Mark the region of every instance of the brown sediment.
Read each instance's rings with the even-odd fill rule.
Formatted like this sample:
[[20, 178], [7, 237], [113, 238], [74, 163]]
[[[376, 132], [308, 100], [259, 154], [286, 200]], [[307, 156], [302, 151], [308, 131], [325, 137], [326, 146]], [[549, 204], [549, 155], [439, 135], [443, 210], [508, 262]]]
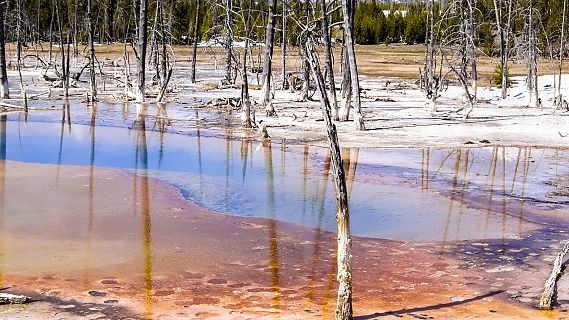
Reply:
[[[175, 188], [157, 180], [116, 169], [30, 164], [0, 160], [0, 192], [3, 200], [0, 206], [1, 286], [11, 286], [13, 291], [32, 294], [38, 299], [52, 303], [52, 307], [31, 307], [25, 311], [42, 319], [66, 309], [78, 316], [112, 309], [115, 317], [137, 315], [141, 318], [215, 318], [280, 317], [284, 319], [331, 318], [335, 308], [336, 291], [335, 268], [335, 234], [269, 219], [234, 217], [206, 210], [182, 199]], [[400, 315], [482, 319], [535, 318], [541, 314], [529, 308], [509, 303], [481, 277], [482, 271], [459, 269], [461, 262], [440, 253], [440, 244], [411, 243], [354, 237], [354, 311], [362, 320]], [[12, 309], [3, 314], [18, 314]]]

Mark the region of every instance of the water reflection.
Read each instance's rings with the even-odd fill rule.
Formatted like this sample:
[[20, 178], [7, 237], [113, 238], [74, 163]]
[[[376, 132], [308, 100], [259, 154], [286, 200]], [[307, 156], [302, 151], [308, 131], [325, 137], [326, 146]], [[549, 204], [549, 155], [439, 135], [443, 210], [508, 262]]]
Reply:
[[[7, 137], [6, 131], [7, 125], [7, 115], [0, 115], [0, 230], [4, 231], [4, 222], [5, 200], [5, 185], [6, 163]], [[4, 249], [3, 251], [4, 243], [4, 236], [3, 232], [0, 236], [0, 286], [3, 287], [4, 285], [4, 273], [2, 269], [4, 257]]]
[[[144, 260], [144, 279], [145, 305], [146, 309], [145, 313], [146, 317], [150, 319], [152, 315], [152, 256], [151, 252], [152, 236], [152, 227], [150, 203], [148, 173], [148, 152], [146, 130], [146, 116], [147, 108], [143, 105], [139, 105], [143, 107], [137, 108], [137, 116], [134, 126], [136, 131], [135, 164], [135, 174], [136, 176], [134, 190], [140, 189], [140, 196], [142, 227], [142, 244]], [[160, 142], [158, 167], [160, 165], [163, 154], [162, 148], [163, 144], [163, 131], [160, 131]], [[138, 176], [140, 179], [140, 186], [137, 185]], [[138, 197], [135, 197], [135, 201], [138, 202]], [[162, 114], [166, 112], [164, 107]]]
[[[89, 126], [70, 124], [68, 109], [57, 124], [31, 122], [25, 127], [0, 116], [0, 220], [3, 270], [0, 274], [41, 277], [48, 271], [51, 281], [37, 287], [51, 286], [58, 278], [64, 283], [83, 280], [81, 290], [108, 290], [109, 295], [131, 295], [142, 304], [146, 318], [155, 317], [162, 304], [172, 301], [186, 306], [188, 299], [208, 298], [207, 304], [218, 304], [216, 296], [243, 300], [243, 292], [265, 297], [264, 307], [277, 313], [301, 299], [318, 307], [325, 319], [333, 315], [336, 262], [334, 234], [335, 228], [335, 198], [330, 170], [331, 160], [327, 149], [233, 139], [233, 132], [228, 128], [223, 139], [202, 136], [199, 123], [194, 137], [166, 133], [168, 114], [166, 108], [156, 113], [140, 104], [130, 118], [132, 130], [97, 126], [99, 114], [95, 105]], [[562, 151], [494, 147], [479, 149], [434, 150], [429, 148], [388, 150], [342, 149], [352, 206], [352, 223], [355, 234], [393, 239], [450, 242], [455, 240], [488, 237], [506, 240], [527, 231], [531, 221], [543, 219], [535, 213], [536, 202], [547, 199], [543, 182], [569, 173], [568, 160]], [[190, 204], [162, 194], [166, 187], [157, 184], [154, 178], [176, 185], [184, 196], [207, 208], [241, 215], [265, 217], [270, 220], [242, 220], [185, 208]], [[3, 159], [52, 164], [57, 166], [41, 166], [8, 162]], [[294, 222], [312, 228], [291, 231], [291, 226], [280, 221]], [[22, 202], [21, 184], [30, 186], [25, 197], [33, 200]], [[552, 212], [567, 213], [566, 206], [552, 206]], [[549, 222], [564, 218], [561, 214], [543, 220]], [[130, 171], [109, 171], [110, 166]]]
[[[28, 162], [125, 168], [137, 174], [133, 182], [133, 192], [141, 192], [139, 185], [145, 176], [158, 178], [178, 187], [184, 196], [201, 206], [218, 211], [239, 215], [267, 217], [296, 223], [320, 230], [336, 231], [333, 188], [325, 187], [331, 177], [326, 173], [329, 159], [325, 148], [276, 144], [260, 145], [257, 141], [235, 140], [229, 126], [223, 139], [202, 136], [199, 122], [194, 136], [168, 134], [165, 129], [170, 124], [166, 105], [156, 109], [156, 116], [148, 116], [150, 111], [146, 105], [136, 105], [136, 114], [131, 116], [133, 130], [97, 126], [97, 105], [92, 105], [93, 121], [89, 126], [69, 124], [69, 114], [64, 112], [60, 124], [29, 122], [28, 127], [8, 126], [6, 133], [9, 142], [6, 147], [8, 159]], [[520, 235], [529, 227], [525, 199], [544, 202], [550, 200], [544, 182], [568, 173], [569, 169], [561, 151], [545, 150], [535, 160], [531, 148], [510, 148], [494, 147], [484, 148], [447, 150], [421, 149], [375, 150], [342, 149], [352, 206], [354, 234], [391, 239], [441, 241], [475, 238], [506, 238]], [[202, 117], [195, 111], [196, 120]], [[124, 150], [136, 150], [132, 154]]]

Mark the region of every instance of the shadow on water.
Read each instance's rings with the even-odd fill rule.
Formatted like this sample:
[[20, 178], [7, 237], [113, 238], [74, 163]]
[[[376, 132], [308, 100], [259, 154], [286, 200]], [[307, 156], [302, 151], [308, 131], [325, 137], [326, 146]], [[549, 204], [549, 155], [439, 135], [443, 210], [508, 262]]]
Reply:
[[422, 307], [418, 307], [407, 309], [396, 310], [392, 311], [380, 312], [368, 315], [358, 316], [354, 317], [355, 320], [359, 320], [374, 319], [382, 317], [392, 316], [401, 317], [405, 314], [411, 314], [419, 312], [431, 311], [446, 308], [462, 305], [481, 300], [487, 298], [506, 292], [502, 290], [497, 291], [492, 291], [488, 293], [471, 298], [466, 299], [459, 301], [447, 303], [443, 303], [435, 305]]

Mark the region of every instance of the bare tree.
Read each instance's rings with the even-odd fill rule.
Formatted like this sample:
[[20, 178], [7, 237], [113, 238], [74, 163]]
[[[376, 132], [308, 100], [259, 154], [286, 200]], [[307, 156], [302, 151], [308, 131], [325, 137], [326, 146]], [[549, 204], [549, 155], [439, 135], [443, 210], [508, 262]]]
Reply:
[[5, 10], [4, 1], [0, 1], [0, 99], [9, 99], [9, 89], [7, 72], [6, 59], [5, 45], [4, 22], [4, 14]]
[[328, 18], [327, 8], [325, 0], [320, 0], [323, 40], [325, 48], [326, 66], [328, 77], [329, 86], [330, 98], [332, 105], [332, 119], [336, 121], [339, 120], [339, 114], [335, 83], [333, 66], [332, 47], [329, 27]]
[[436, 66], [435, 51], [435, 1], [431, 0], [430, 7], [430, 12], [429, 16], [430, 25], [428, 29], [428, 36], [426, 44], [425, 61], [425, 67], [423, 76], [424, 88], [428, 104], [432, 105], [431, 110], [432, 112], [436, 111], [436, 106], [435, 102], [437, 95], [437, 87], [438, 87], [435, 83], [434, 75]]
[[288, 84], [286, 72], [287, 48], [287, 31], [288, 9], [288, 0], [283, 0], [282, 21], [282, 50], [282, 89], [285, 90], [288, 88]]
[[91, 0], [87, 0], [87, 24], [88, 32], [89, 54], [89, 66], [90, 78], [89, 87], [88, 102], [95, 102], [97, 94], [96, 84], [95, 67], [95, 60], [94, 37], [94, 27], [92, 21], [93, 18], [92, 13], [92, 9]]
[[336, 320], [345, 320], [352, 319], [353, 314], [352, 301], [352, 274], [351, 269], [352, 251], [352, 247], [350, 227], [350, 218], [348, 202], [348, 196], [344, 169], [338, 139], [336, 127], [332, 120], [330, 102], [326, 93], [324, 77], [321, 72], [319, 61], [313, 47], [311, 38], [308, 38], [306, 45], [308, 60], [320, 94], [321, 107], [326, 125], [326, 129], [328, 138], [332, 161], [332, 169], [335, 185], [338, 235], [337, 240], [338, 244], [337, 248], [338, 252], [337, 259], [337, 278], [339, 285], [337, 301], [336, 316]]
[[562, 19], [561, 32], [559, 52], [559, 67], [558, 80], [556, 84], [555, 92], [556, 92], [555, 96], [555, 100], [556, 104], [560, 106], [563, 105], [563, 97], [561, 92], [562, 72], [563, 65], [564, 45], [565, 22], [566, 16], [566, 4], [567, 0], [563, 0], [563, 8]]
[[[303, 84], [301, 92], [302, 100], [306, 101], [309, 100], [310, 73], [310, 67], [308, 59], [308, 54], [309, 54], [306, 50], [305, 46], [301, 46], [300, 51], [301, 49], [301, 55], [303, 58]], [[304, 0], [304, 15], [306, 26], [307, 27], [311, 24], [310, 9], [310, 0]], [[299, 43], [306, 43], [308, 35], [309, 34], [303, 33]]]
[[538, 30], [537, 25], [534, 21], [539, 14], [539, 11], [534, 8], [533, 4], [533, 0], [528, 0], [528, 6], [525, 13], [525, 22], [523, 36], [523, 43], [519, 46], [527, 63], [527, 85], [529, 100], [529, 105], [541, 108], [541, 105], [539, 97], [538, 80], [538, 47], [537, 49], [538, 42], [537, 38]]
[[[510, 53], [511, 21], [512, 21], [512, 10], [513, 0], [506, 0], [506, 8], [504, 8], [503, 0], [493, 0], [496, 19], [496, 23], [500, 40], [501, 69], [501, 82], [502, 92], [501, 96], [503, 100], [507, 97], [507, 91], [509, 79], [508, 78], [508, 68]], [[507, 17], [503, 17], [505, 13]]]
[[243, 52], [242, 71], [242, 95], [241, 99], [242, 103], [241, 109], [241, 115], [242, 125], [246, 128], [250, 128], [253, 126], [253, 122], [251, 118], [251, 104], [249, 92], [249, 86], [247, 70], [247, 59], [249, 48], [249, 42], [251, 31], [251, 14], [252, 0], [249, 0], [248, 11], [246, 17], [242, 17], [244, 21], [245, 29], [245, 43]]
[[[475, 9], [474, 4], [474, 0], [456, 0], [447, 3], [443, 18], [447, 21], [459, 21], [458, 25], [450, 28], [447, 35], [441, 42], [439, 51], [451, 73], [455, 76], [463, 90], [463, 107], [458, 110], [463, 112], [462, 116], [464, 120], [468, 119], [474, 107], [474, 95], [471, 94], [471, 89], [469, 85], [468, 65], [472, 65], [472, 59], [475, 59], [472, 54], [476, 47], [472, 32], [474, 20], [471, 18]], [[474, 73], [475, 72], [471, 72], [471, 77]]]
[[138, 83], [137, 102], [144, 102], [145, 100], [146, 59], [148, 36], [147, 34], [148, 30], [148, 0], [140, 0], [139, 5], [139, 9], [137, 30], [138, 42], [137, 61]]
[[351, 77], [348, 55], [347, 54], [345, 29], [344, 31], [343, 38], [342, 54], [341, 58], [342, 64], [342, 72], [341, 95], [342, 98], [339, 111], [339, 121], [348, 121], [351, 105], [352, 98]]
[[270, 102], [271, 98], [271, 88], [272, 68], [273, 50], [275, 30], [275, 21], [277, 2], [276, 0], [269, 0], [269, 12], [265, 40], [265, 52], [262, 81], [263, 85], [259, 99], [259, 105], [266, 107], [267, 114], [271, 115], [275, 114], [274, 108]]
[[233, 32], [232, 28], [233, 24], [233, 5], [232, 0], [224, 0], [225, 12], [226, 12], [225, 23], [225, 31], [226, 33], [224, 47], [225, 45], [226, 57], [226, 74], [224, 80], [226, 84], [233, 84], [234, 82], [232, 60], [233, 62], [233, 55], [232, 51], [233, 47]]
[[361, 110], [360, 88], [359, 81], [353, 35], [353, 28], [354, 22], [353, 18], [354, 2], [347, 0], [342, 0], [344, 17], [344, 27], [346, 38], [346, 53], [348, 57], [352, 96], [352, 106], [354, 109], [354, 120], [357, 130], [365, 130], [362, 111]]
[[193, 40], [192, 59], [191, 82], [194, 83], [196, 82], [196, 71], [197, 55], [198, 37], [199, 33], [200, 15], [200, 4], [201, 0], [195, 0], [196, 5], [195, 9], [195, 13], [193, 31]]

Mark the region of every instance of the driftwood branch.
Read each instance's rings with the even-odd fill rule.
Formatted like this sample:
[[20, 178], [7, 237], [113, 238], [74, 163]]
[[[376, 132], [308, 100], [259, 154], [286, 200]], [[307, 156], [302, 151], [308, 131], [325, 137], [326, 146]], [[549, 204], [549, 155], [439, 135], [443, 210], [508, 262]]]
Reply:
[[562, 250], [555, 259], [552, 271], [544, 286], [544, 291], [540, 298], [539, 305], [539, 309], [551, 310], [557, 298], [557, 284], [562, 274], [563, 270], [563, 263], [565, 255], [569, 252], [569, 241], [566, 241], [563, 246]]
[[31, 298], [26, 296], [21, 295], [17, 295], [5, 293], [0, 293], [0, 305], [11, 304], [22, 304], [31, 302]]

